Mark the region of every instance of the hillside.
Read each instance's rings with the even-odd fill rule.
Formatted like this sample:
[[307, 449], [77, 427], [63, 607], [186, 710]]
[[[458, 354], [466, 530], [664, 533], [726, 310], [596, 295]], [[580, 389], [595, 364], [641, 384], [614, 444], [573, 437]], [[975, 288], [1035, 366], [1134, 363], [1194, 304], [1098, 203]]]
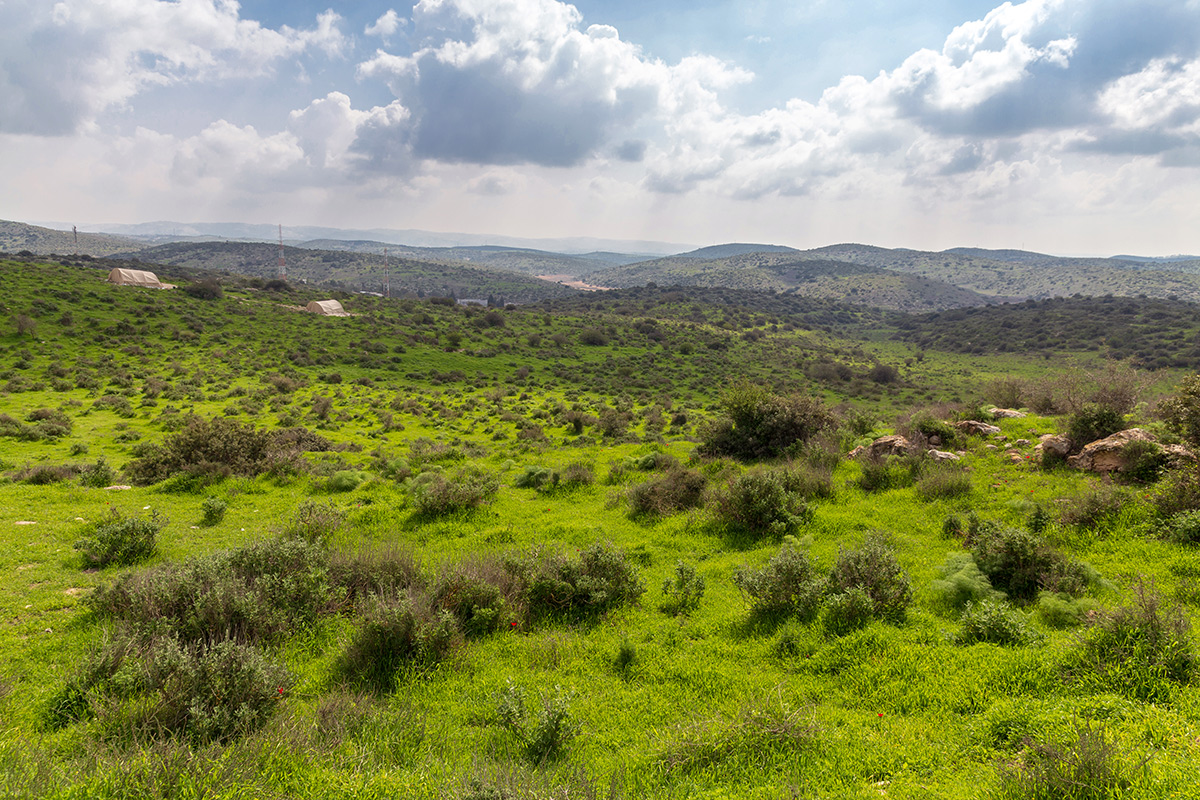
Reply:
[[74, 254], [96, 256], [105, 256], [142, 248], [141, 243], [126, 237], [107, 234], [79, 232], [77, 240], [71, 231], [63, 231], [11, 221], [0, 220], [0, 252], [17, 253], [24, 251], [39, 255], [60, 254]]
[[951, 283], [987, 296], [1032, 299], [1070, 296], [1076, 294], [1099, 296], [1107, 294], [1129, 297], [1141, 295], [1165, 298], [1175, 297], [1190, 302], [1200, 302], [1200, 275], [1190, 275], [1158, 265], [1153, 270], [1129, 262], [1117, 263], [1109, 259], [1062, 258], [1022, 253], [1020, 260], [1006, 260], [951, 251], [941, 253], [911, 250], [896, 250], [857, 244], [840, 244], [804, 251], [804, 257], [836, 260], [918, 275]]
[[749, 252], [742, 254], [710, 259], [683, 256], [658, 259], [596, 271], [582, 276], [587, 283], [611, 287], [627, 287], [647, 284], [722, 287], [762, 291], [774, 291], [855, 303], [860, 305], [906, 311], [922, 311], [984, 304], [988, 298], [939, 280], [904, 274], [871, 266], [827, 259], [810, 258], [806, 254]]
[[318, 239], [299, 244], [302, 248], [368, 253], [382, 258], [386, 247], [389, 256], [439, 263], [469, 263], [476, 266], [534, 276], [543, 275], [561, 275], [573, 277], [613, 264], [642, 260], [640, 256], [625, 256], [614, 262], [612, 257], [620, 254], [611, 254], [609, 258], [593, 259], [586, 256], [574, 256], [544, 251], [496, 246], [425, 248], [390, 245], [375, 241], [343, 241], [327, 239]]
[[[1095, 351], [962, 355], [878, 338], [903, 316], [789, 295], [700, 287], [645, 287], [566, 297], [500, 311], [429, 299], [340, 295], [353, 316], [327, 319], [297, 309], [317, 288], [271, 289], [260, 280], [221, 275], [222, 293], [110, 286], [93, 260], [0, 258], [0, 719], [0, 785], [5, 796], [58, 800], [133, 797], [470, 800], [840, 797], [960, 800], [1067, 797], [1104, 779], [1092, 797], [1193, 797], [1200, 753], [1195, 470], [1164, 470], [1155, 445], [1137, 442], [1138, 473], [1100, 477], [1037, 456], [1036, 441], [1102, 415], [1169, 436], [1135, 391], [1148, 376], [1103, 364]], [[991, 420], [992, 385], [1019, 399], [1034, 390], [1042, 413]], [[875, 459], [849, 453], [891, 432], [912, 437], [912, 451]], [[1149, 305], [1129, 315], [1189, 326], [1183, 307]], [[985, 419], [997, 425], [969, 436], [950, 423]], [[1134, 388], [1118, 403], [1111, 376]], [[1084, 414], [1049, 416], [1083, 402]]]
[[[399, 256], [389, 259], [391, 293], [453, 295], [459, 298], [486, 299], [489, 295], [507, 302], [521, 303], [568, 294], [575, 291], [559, 284], [518, 274], [458, 263], [423, 261]], [[230, 243], [180, 243], [163, 245], [123, 255], [152, 264], [165, 264], [212, 271], [224, 271], [271, 279], [278, 275], [278, 246], [265, 243]], [[288, 281], [302, 281], [349, 291], [384, 292], [385, 274], [383, 258], [370, 253], [285, 247]]]

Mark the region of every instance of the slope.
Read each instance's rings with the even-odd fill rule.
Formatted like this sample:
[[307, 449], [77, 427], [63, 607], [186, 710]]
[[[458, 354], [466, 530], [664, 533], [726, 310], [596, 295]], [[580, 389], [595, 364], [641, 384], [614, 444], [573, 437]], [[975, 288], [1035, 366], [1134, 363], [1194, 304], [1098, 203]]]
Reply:
[[58, 254], [75, 254], [95, 256], [105, 256], [120, 252], [140, 249], [142, 245], [137, 241], [121, 236], [79, 232], [77, 241], [73, 233], [12, 221], [0, 220], [0, 252], [18, 253], [24, 251], [39, 255]]

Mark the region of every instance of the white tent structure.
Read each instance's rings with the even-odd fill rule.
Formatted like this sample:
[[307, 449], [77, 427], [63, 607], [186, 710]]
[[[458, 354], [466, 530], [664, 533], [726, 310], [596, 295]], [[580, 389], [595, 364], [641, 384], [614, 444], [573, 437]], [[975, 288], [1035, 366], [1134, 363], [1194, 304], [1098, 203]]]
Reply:
[[338, 300], [310, 301], [305, 310], [312, 313], [328, 316], [337, 316], [344, 317], [349, 315], [343, 308]]
[[166, 289], [176, 288], [174, 285], [162, 283], [154, 272], [120, 268], [115, 268], [110, 271], [107, 279], [109, 283], [120, 285], [138, 286], [147, 288]]

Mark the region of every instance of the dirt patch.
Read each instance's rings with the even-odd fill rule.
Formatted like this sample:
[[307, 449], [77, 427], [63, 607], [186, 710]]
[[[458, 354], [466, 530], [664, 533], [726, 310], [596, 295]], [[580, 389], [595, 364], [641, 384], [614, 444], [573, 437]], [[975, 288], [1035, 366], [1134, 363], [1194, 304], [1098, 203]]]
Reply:
[[605, 291], [612, 290], [613, 287], [607, 287], [589, 284], [578, 280], [572, 275], [561, 274], [563, 275], [538, 275], [534, 277], [544, 280], [560, 283], [571, 288], [584, 291]]

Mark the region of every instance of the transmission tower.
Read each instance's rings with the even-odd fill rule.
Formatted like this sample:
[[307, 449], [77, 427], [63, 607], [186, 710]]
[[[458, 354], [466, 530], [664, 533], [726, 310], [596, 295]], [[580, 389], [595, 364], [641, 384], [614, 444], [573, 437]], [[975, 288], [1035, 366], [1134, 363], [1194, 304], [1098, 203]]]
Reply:
[[287, 277], [286, 272], [286, 266], [284, 252], [284, 248], [282, 236], [282, 227], [280, 223], [278, 227], [279, 237], [279, 246], [278, 269], [280, 279], [286, 281]]

